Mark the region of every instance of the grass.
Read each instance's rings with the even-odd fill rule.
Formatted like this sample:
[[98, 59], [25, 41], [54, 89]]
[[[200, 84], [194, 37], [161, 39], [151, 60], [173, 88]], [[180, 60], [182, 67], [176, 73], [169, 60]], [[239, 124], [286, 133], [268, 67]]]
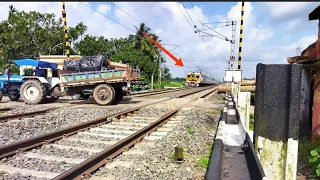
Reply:
[[206, 144], [208, 144], [207, 151], [205, 155], [201, 156], [200, 157], [198, 161], [198, 166], [202, 168], [207, 169], [207, 168], [209, 164], [209, 159], [210, 157], [213, 144], [212, 141], [210, 141]]
[[250, 113], [250, 121], [252, 119], [253, 121], [254, 117], [254, 113]]
[[195, 130], [191, 128], [189, 128], [188, 127], [187, 132], [192, 135], [195, 133]]
[[185, 85], [185, 83], [184, 82], [180, 82], [172, 81], [163, 85], [166, 87], [184, 87]]
[[254, 123], [253, 122], [249, 122], [249, 130], [252, 131], [254, 130]]
[[174, 159], [174, 155], [175, 157], [174, 153], [170, 153], [169, 156], [170, 159]]
[[221, 111], [215, 110], [211, 110], [207, 112], [209, 114], [218, 115], [222, 112]]
[[202, 169], [203, 168], [207, 169], [209, 162], [209, 157], [205, 156], [201, 156], [199, 160], [199, 165]]

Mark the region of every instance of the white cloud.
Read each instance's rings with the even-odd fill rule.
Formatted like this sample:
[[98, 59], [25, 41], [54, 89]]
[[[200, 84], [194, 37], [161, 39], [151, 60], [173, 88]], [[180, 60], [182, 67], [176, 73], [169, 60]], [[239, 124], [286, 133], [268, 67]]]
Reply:
[[288, 30], [292, 29], [296, 27], [303, 22], [302, 21], [301, 19], [294, 19], [289, 21], [288, 22], [286, 28]]
[[[187, 18], [189, 18], [181, 4], [179, 6], [174, 2], [116, 2], [116, 5], [134, 17], [139, 21], [144, 22], [153, 30], [153, 33], [157, 33], [164, 44], [169, 44], [182, 45], [173, 51], [178, 58], [182, 57], [185, 67], [175, 67], [174, 62], [168, 58], [166, 65], [171, 69], [173, 76], [184, 76], [185, 72], [191, 70], [196, 70], [196, 66], [202, 68], [208, 75], [212, 75], [221, 80], [224, 73], [224, 69], [227, 65], [226, 62], [230, 57], [230, 43], [213, 37], [207, 37], [203, 38], [207, 43], [203, 42], [188, 23], [179, 8], [180, 7]], [[258, 20], [254, 11], [255, 7], [254, 8], [250, 2], [246, 2], [244, 16], [243, 53], [243, 60], [242, 65], [245, 77], [251, 76], [255, 76], [254, 69], [258, 59], [264, 62], [271, 58], [275, 59], [279, 57], [283, 62], [284, 54], [280, 51], [272, 51], [269, 53], [264, 50], [268, 43], [266, 42], [273, 37], [275, 32], [269, 27], [262, 24]], [[102, 35], [108, 38], [124, 37], [130, 34], [134, 33], [127, 29], [85, 6], [77, 2], [66, 2], [67, 20], [68, 26], [74, 26], [82, 20], [88, 28], [87, 33], [94, 35]], [[205, 15], [200, 7], [195, 6], [195, 10], [192, 8], [186, 8], [192, 18], [198, 29], [206, 29], [196, 20], [199, 16], [201, 22], [222, 21], [233, 20], [237, 21], [235, 54], [236, 58], [238, 54], [238, 47], [241, 7], [241, 3], [237, 3], [235, 6], [231, 7], [227, 14]], [[0, 20], [6, 19], [9, 4], [11, 4], [19, 10], [24, 10], [28, 11], [32, 10], [44, 13], [54, 13], [59, 19], [61, 16], [61, 10], [62, 6], [60, 2], [44, 2], [4, 3], [0, 2], [0, 9], [2, 13], [0, 15]], [[115, 11], [111, 11], [111, 4], [98, 4], [97, 10], [109, 16], [114, 12], [113, 16], [121, 20], [118, 21], [133, 30], [135, 30], [134, 26], [138, 26], [140, 23], [114, 6]], [[217, 28], [216, 31], [231, 39], [231, 28], [230, 27]], [[280, 10], [274, 10], [270, 13], [275, 17], [281, 16]], [[312, 39], [312, 37], [306, 37], [300, 41], [307, 45]], [[208, 30], [204, 32], [217, 35], [214, 31]], [[169, 50], [175, 48], [172, 46], [165, 46]], [[235, 62], [233, 67], [237, 68], [237, 62]], [[286, 52], [292, 52], [292, 50], [286, 50]], [[195, 67], [194, 69], [186, 68], [188, 67]], [[257, 52], [258, 49], [262, 53]], [[297, 48], [292, 46], [291, 48]]]
[[319, 4], [320, 3], [314, 2], [310, 2], [304, 1], [306, 2], [265, 2], [266, 7], [269, 11], [271, 18], [276, 21], [285, 21], [291, 19], [297, 18], [297, 17], [305, 19], [307, 19], [309, 13], [316, 8]]

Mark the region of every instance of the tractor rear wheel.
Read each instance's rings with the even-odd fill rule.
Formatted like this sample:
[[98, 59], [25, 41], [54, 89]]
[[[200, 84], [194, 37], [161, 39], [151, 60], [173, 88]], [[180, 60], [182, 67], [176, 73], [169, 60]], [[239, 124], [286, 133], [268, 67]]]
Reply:
[[46, 89], [44, 85], [39, 81], [34, 79], [32, 79], [24, 82], [21, 87], [20, 90], [21, 97], [25, 103], [30, 105], [39, 104], [44, 102], [46, 98]]
[[112, 86], [105, 84], [100, 84], [94, 88], [93, 94], [93, 98], [97, 104], [102, 105], [110, 105], [115, 99], [115, 93], [116, 95], [114, 88]]
[[18, 101], [20, 98], [20, 94], [18, 92], [14, 92], [10, 91], [9, 94], [9, 99], [12, 101]]

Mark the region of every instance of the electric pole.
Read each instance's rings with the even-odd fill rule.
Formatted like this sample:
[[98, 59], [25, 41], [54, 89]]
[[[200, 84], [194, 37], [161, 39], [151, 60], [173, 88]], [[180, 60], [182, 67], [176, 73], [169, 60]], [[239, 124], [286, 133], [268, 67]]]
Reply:
[[231, 21], [232, 29], [232, 33], [231, 48], [231, 52], [229, 64], [229, 70], [232, 69], [233, 69], [233, 65], [235, 60], [234, 51], [235, 53], [235, 38], [236, 26], [237, 22], [235, 21]]

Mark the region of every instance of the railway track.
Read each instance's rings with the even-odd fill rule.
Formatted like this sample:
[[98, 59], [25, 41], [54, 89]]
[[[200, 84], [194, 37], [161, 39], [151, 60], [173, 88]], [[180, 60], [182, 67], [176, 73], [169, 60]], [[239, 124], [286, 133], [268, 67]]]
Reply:
[[[62, 107], [53, 107], [55, 108], [50, 108], [43, 110], [28, 112], [23, 113], [13, 114], [8, 115], [0, 116], [0, 121], [1, 123], [4, 122], [14, 119], [19, 118], [32, 116], [39, 115], [46, 113], [50, 111], [55, 110], [60, 108]], [[70, 106], [66, 106], [64, 107], [68, 107]], [[10, 108], [8, 111], [11, 110]]]
[[184, 88], [170, 89], [158, 90], [152, 91], [142, 92], [131, 94], [128, 96], [135, 97], [143, 97], [153, 95], [163, 94], [165, 93], [174, 92], [181, 91], [186, 89], [190, 89], [190, 87], [182, 87]]
[[[169, 121], [179, 110], [183, 106], [163, 113], [160, 118], [151, 117], [132, 117], [138, 110], [151, 105], [166, 101], [166, 100], [156, 102], [121, 112], [108, 115], [102, 118], [87, 122], [71, 127], [46, 134], [22, 140], [11, 144], [5, 145], [0, 147], [0, 170], [13, 174], [18, 173], [36, 177], [60, 179], [79, 179], [90, 174], [106, 163], [106, 161], [110, 160], [129, 148], [143, 139], [146, 141], [150, 141], [158, 139], [166, 135], [166, 131], [160, 129], [161, 126], [170, 126], [180, 119]], [[208, 90], [210, 88], [200, 88], [179, 96], [180, 97]], [[124, 118], [126, 114], [129, 118]], [[206, 92], [211, 94], [211, 91]]]

